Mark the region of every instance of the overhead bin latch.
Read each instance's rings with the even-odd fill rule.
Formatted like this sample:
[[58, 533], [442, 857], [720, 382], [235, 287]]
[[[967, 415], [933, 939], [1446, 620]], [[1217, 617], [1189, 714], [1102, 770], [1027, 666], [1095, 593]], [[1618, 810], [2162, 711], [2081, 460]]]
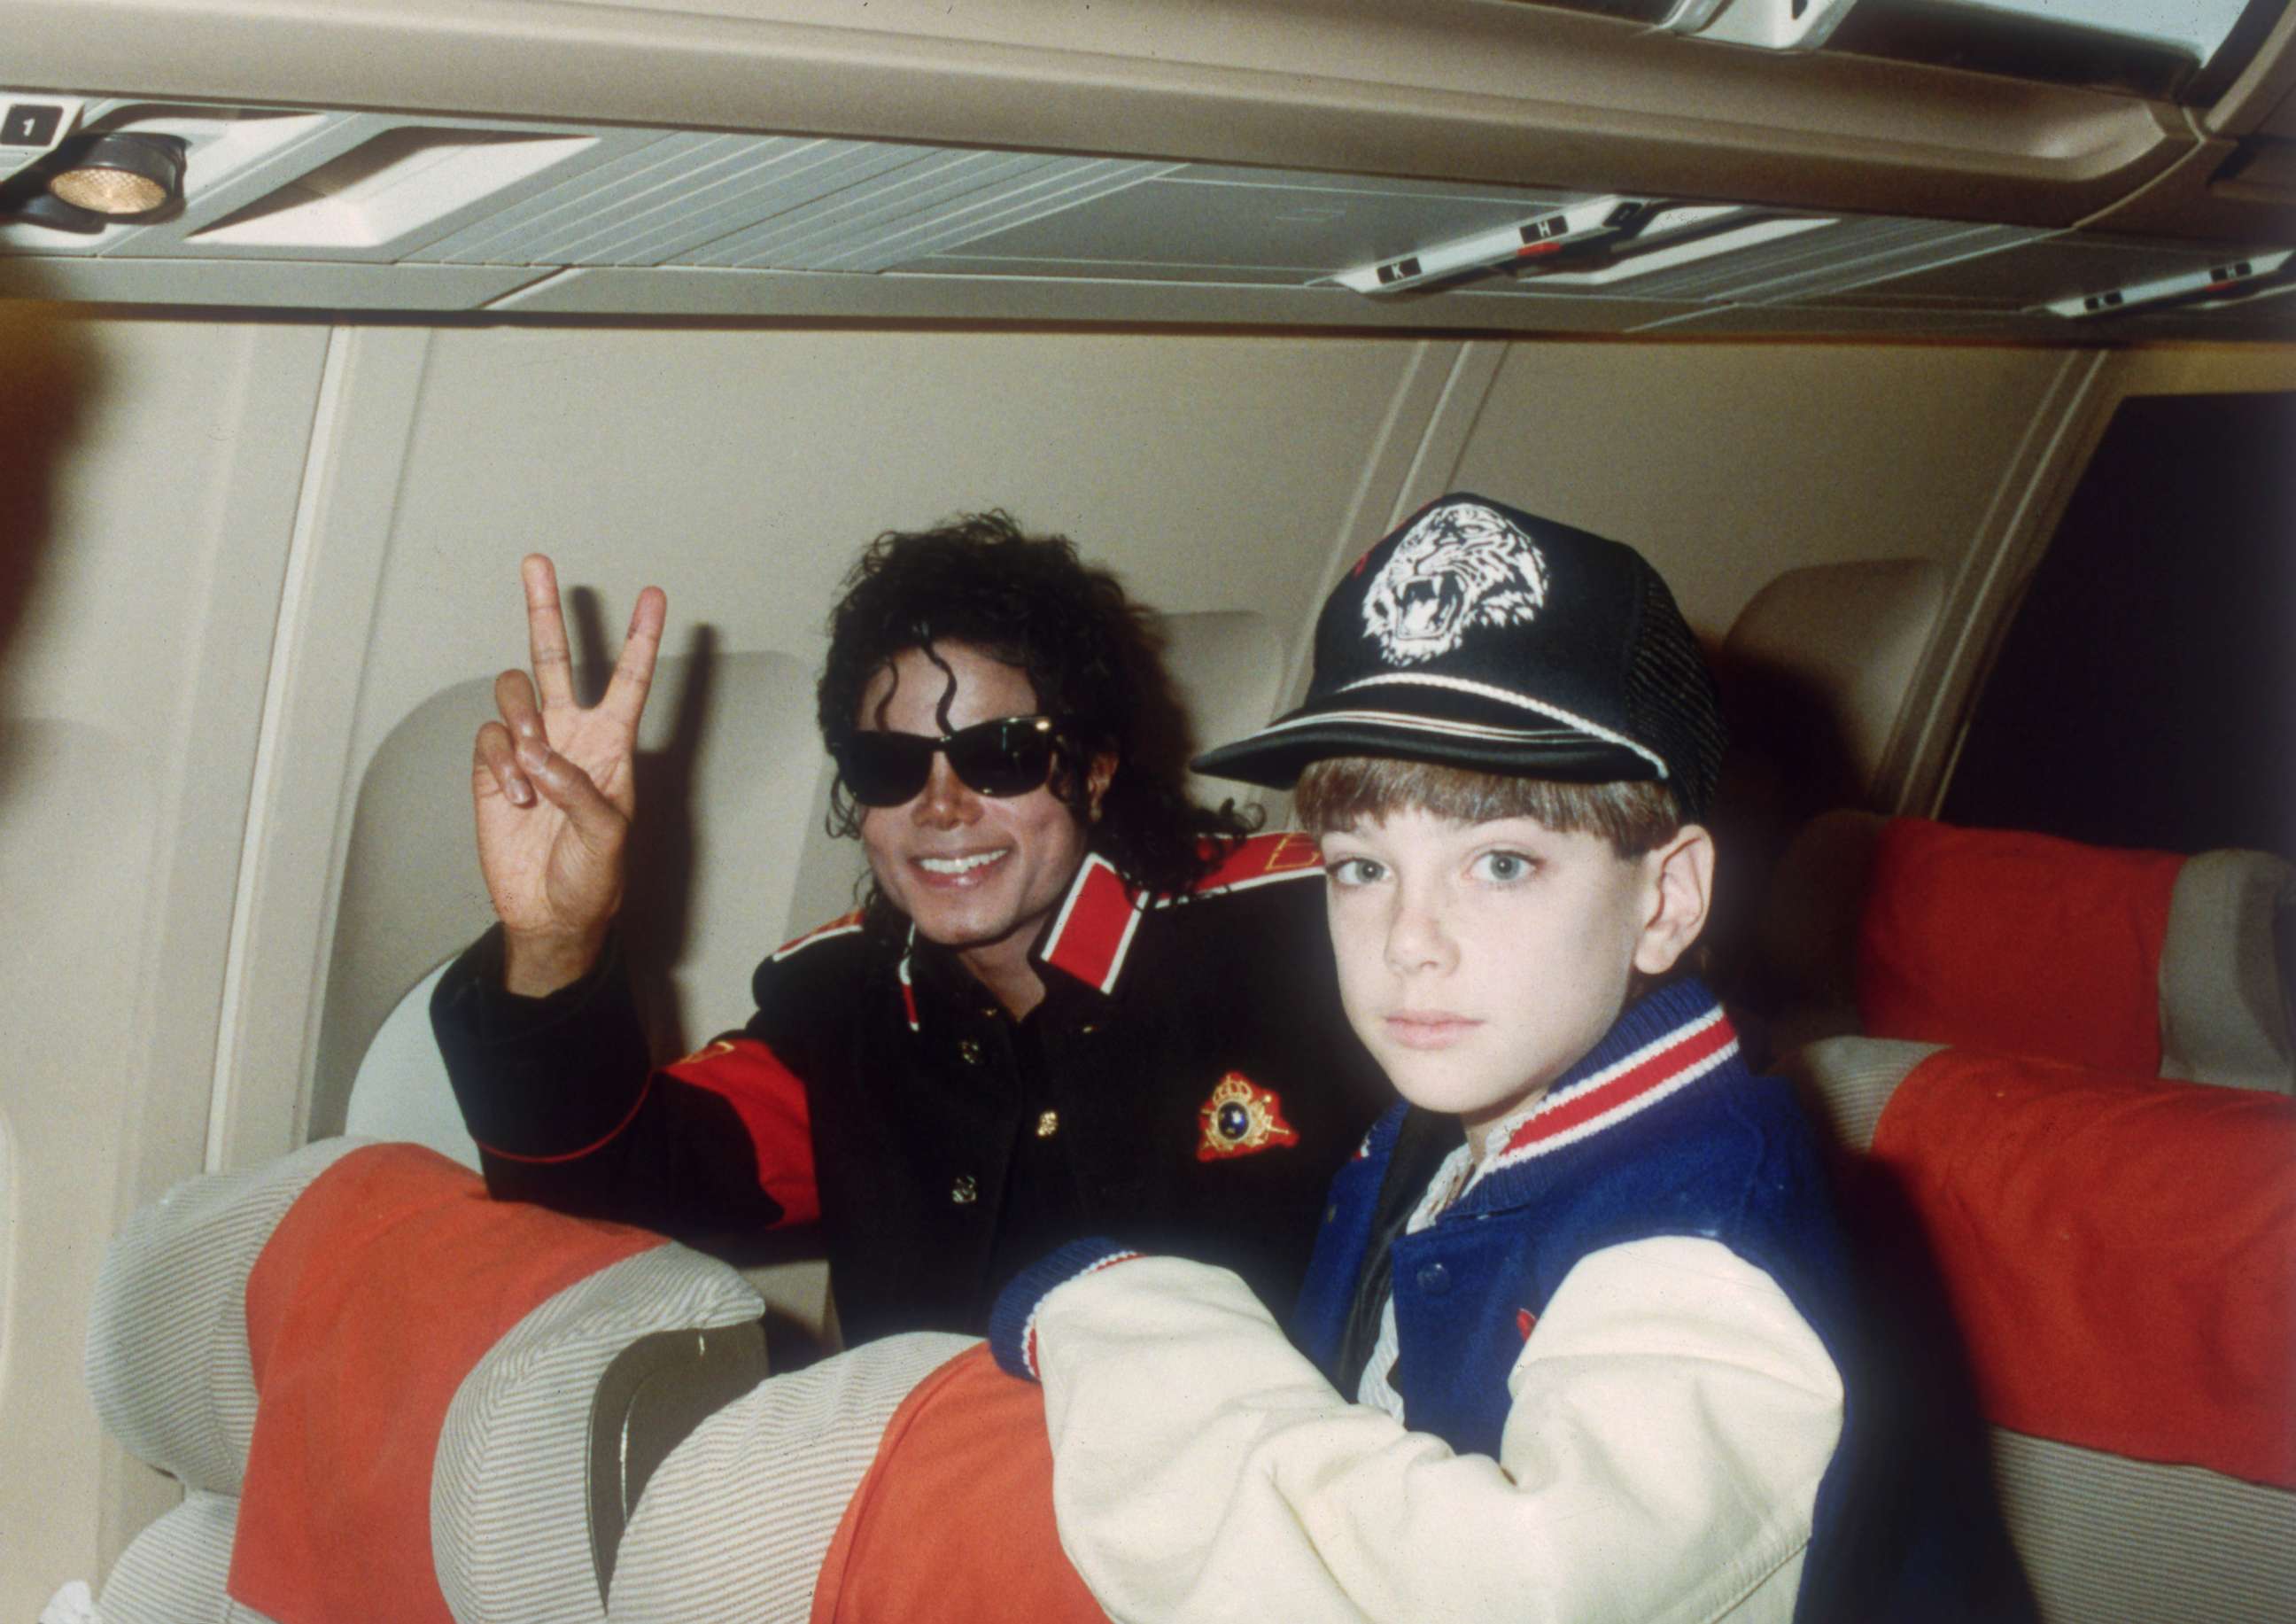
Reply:
[[2218, 303], [2227, 303], [2287, 287], [2296, 250], [2284, 250], [2228, 258], [2201, 268], [2053, 301], [2040, 308], [2051, 314], [2071, 319], [2092, 319], [2177, 306], [2203, 308]]
[[1815, 49], [1824, 45], [1857, 0], [1680, 0], [1673, 10], [1654, 25], [1657, 29], [1710, 40], [1776, 51]]
[[1509, 226], [1477, 232], [1415, 250], [1412, 253], [1335, 273], [1331, 279], [1356, 291], [1370, 294], [1398, 292], [1486, 270], [1535, 262], [1584, 243], [1625, 232], [1642, 221], [1654, 206], [1651, 200], [1609, 195], [1550, 210]]

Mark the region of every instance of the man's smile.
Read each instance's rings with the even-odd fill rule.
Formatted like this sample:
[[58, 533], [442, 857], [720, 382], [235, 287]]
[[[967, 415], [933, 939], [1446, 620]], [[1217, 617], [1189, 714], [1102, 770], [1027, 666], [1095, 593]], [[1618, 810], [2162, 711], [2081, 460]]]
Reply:
[[1012, 847], [1004, 846], [988, 850], [950, 856], [921, 856], [911, 859], [914, 865], [921, 869], [936, 882], [977, 883], [985, 877], [985, 871], [1011, 854]]

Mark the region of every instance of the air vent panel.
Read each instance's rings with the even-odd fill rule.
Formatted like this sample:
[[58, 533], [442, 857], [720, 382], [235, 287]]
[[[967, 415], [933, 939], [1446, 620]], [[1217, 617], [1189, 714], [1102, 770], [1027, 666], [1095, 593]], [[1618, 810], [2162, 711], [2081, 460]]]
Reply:
[[571, 265], [643, 265], [669, 262], [759, 221], [919, 161], [931, 149], [892, 144], [792, 137], [720, 136], [664, 133], [637, 149], [482, 219], [425, 250], [421, 258], [446, 262]]
[[1009, 152], [933, 151], [911, 165], [849, 191], [824, 197], [726, 240], [688, 261], [700, 267], [877, 272], [917, 257], [961, 245], [1046, 216], [1067, 211], [1166, 173], [1177, 165]]
[[193, 244], [235, 248], [375, 248], [399, 241], [457, 210], [574, 157], [594, 144], [584, 136], [401, 127], [381, 133], [188, 239]]

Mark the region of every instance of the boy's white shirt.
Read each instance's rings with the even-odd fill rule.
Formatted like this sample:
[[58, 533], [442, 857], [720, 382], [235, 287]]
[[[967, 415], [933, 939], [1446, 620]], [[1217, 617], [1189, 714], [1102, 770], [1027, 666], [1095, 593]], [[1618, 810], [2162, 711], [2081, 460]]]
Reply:
[[1047, 1294], [1035, 1322], [1062, 1545], [1099, 1602], [1117, 1620], [1660, 1620], [1790, 1619], [1817, 1484], [1841, 1433], [1842, 1385], [1818, 1339], [1769, 1277], [1714, 1241], [1669, 1236], [1623, 1243], [1582, 1258], [1553, 1296], [1507, 1379], [1512, 1399], [1498, 1459], [1463, 1455], [1373, 1407], [1347, 1402], [1291, 1344], [1250, 1291], [1230, 1272], [1168, 1258], [1138, 1259], [1078, 1278]]

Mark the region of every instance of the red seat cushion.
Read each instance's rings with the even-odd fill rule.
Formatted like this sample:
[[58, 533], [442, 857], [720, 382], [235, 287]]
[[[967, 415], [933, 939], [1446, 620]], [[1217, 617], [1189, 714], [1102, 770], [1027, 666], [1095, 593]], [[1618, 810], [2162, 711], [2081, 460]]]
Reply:
[[1868, 1034], [2034, 1055], [2126, 1073], [2154, 1074], [2160, 1067], [2159, 971], [2173, 886], [2185, 858], [2172, 854], [2102, 849], [2034, 833], [1958, 829], [1921, 819], [1894, 819], [1879, 836], [1860, 925], [1857, 983], [1861, 1028]]
[[908, 1624], [914, 1620], [1024, 1620], [1038, 1624], [1103, 1620], [1104, 1615], [1062, 1552], [1052, 1504], [1053, 1462], [1039, 1387], [1001, 1372], [984, 1343], [958, 1355], [918, 1384], [889, 1423], [872, 1467], [849, 1503], [820, 1573], [811, 1616], [814, 1624]]
[[2046, 1062], [1947, 1050], [1923, 1060], [1898, 1088], [1878, 1122], [1871, 1155], [1893, 1176], [1922, 1223], [1970, 1353], [1980, 1398], [1988, 1419], [2019, 1431], [2150, 1461], [2196, 1464], [2252, 1481], [2296, 1489], [2296, 1099], [2260, 1092], [2106, 1074]]
[[328, 1624], [351, 1619], [390, 1619], [396, 1624], [453, 1624], [432, 1564], [430, 1516], [432, 1467], [439, 1432], [458, 1388], [480, 1358], [533, 1308], [599, 1269], [664, 1243], [645, 1231], [489, 1200], [477, 1175], [419, 1145], [386, 1144], [353, 1151], [331, 1166], [299, 1196], [260, 1252], [245, 1288], [249, 1342], [258, 1400], [226, 1590], [234, 1599], [283, 1624]]

